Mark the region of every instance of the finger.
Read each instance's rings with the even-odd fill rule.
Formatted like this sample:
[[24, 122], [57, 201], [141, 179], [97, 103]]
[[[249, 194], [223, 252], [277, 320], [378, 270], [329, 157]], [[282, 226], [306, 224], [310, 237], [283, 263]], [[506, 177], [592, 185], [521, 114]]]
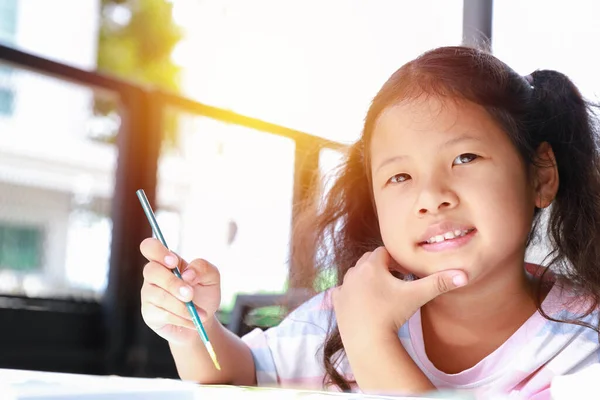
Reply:
[[167, 311], [175, 315], [191, 321], [191, 317], [185, 303], [184, 303], [167, 291], [155, 285], [145, 282], [141, 290], [142, 306], [146, 304], [150, 304]]
[[408, 283], [402, 282], [412, 293], [414, 300], [418, 302], [418, 307], [420, 307], [432, 300], [438, 296], [460, 287], [465, 286], [468, 282], [468, 278], [465, 272], [458, 270], [445, 270]]
[[365, 262], [371, 256], [372, 252], [367, 252], [363, 254], [356, 263], [355, 265], [357, 266]]
[[220, 283], [220, 274], [218, 270], [214, 265], [203, 259], [195, 259], [186, 266], [182, 273], [182, 277], [189, 285], [202, 285], [206, 286], [218, 284]]
[[185, 302], [191, 301], [193, 294], [192, 287], [182, 280], [176, 277], [171, 270], [167, 269], [163, 265], [156, 262], [148, 262], [144, 268], [143, 275], [145, 282], [152, 284], [165, 290], [175, 297]]
[[184, 260], [180, 259], [176, 254], [168, 249], [156, 238], [145, 238], [140, 245], [140, 250], [143, 256], [150, 261], [158, 262], [170, 268], [178, 267], [181, 269], [185, 268], [186, 264]]
[[[342, 281], [342, 285], [349, 281], [349, 280], [352, 275], [356, 270], [356, 267], [351, 267], [347, 269], [343, 276]], [[341, 286], [336, 289], [341, 290]]]
[[384, 246], [378, 248], [374, 251], [372, 256], [373, 262], [379, 265], [385, 265], [395, 278], [402, 278], [405, 276], [410, 274], [410, 271], [403, 267], [398, 263], [395, 260], [387, 250]]
[[142, 313], [144, 320], [149, 327], [160, 328], [168, 324], [183, 327], [194, 330], [195, 327], [192, 321], [172, 313], [167, 310], [150, 303], [145, 303], [142, 309]]
[[390, 268], [392, 258], [389, 253], [385, 247], [382, 246], [375, 249], [371, 254], [369, 258], [369, 261], [378, 266], [384, 267], [389, 270]]
[[[164, 310], [174, 315], [190, 321], [192, 321], [192, 317], [186, 304], [174, 297], [168, 292], [161, 288], [151, 284], [145, 283], [142, 288], [141, 292], [142, 298], [142, 310], [149, 305], [151, 305]], [[194, 304], [194, 306], [201, 320], [205, 320], [207, 315], [206, 311]]]

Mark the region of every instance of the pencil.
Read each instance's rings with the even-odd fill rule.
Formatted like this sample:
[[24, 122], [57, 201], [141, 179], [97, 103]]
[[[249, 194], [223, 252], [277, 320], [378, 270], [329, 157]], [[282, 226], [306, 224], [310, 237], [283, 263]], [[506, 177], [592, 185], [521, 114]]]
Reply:
[[[192, 301], [190, 301], [185, 303], [187, 308], [191, 315], [194, 324], [211, 358], [216, 369], [221, 370], [220, 366], [217, 360], [216, 355], [194, 305]], [[143, 189], [136, 190], [136, 192], [145, 214], [157, 239], [168, 249], [168, 247], [156, 220], [155, 216]], [[182, 278], [178, 267], [172, 269], [173, 273], [180, 279]]]

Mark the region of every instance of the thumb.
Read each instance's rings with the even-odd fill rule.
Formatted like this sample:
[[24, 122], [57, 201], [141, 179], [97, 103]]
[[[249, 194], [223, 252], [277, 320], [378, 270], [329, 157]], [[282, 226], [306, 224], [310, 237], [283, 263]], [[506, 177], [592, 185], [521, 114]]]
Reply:
[[411, 286], [411, 290], [415, 300], [418, 302], [420, 307], [432, 300], [438, 296], [460, 287], [464, 286], [468, 283], [468, 279], [466, 273], [460, 270], [445, 270], [408, 283], [407, 284]]

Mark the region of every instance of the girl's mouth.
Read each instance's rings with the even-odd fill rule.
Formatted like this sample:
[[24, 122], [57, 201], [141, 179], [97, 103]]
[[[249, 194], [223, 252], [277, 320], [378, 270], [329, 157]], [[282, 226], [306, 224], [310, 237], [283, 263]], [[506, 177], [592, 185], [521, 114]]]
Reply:
[[436, 235], [423, 242], [419, 243], [419, 246], [425, 250], [434, 252], [455, 249], [459, 248], [469, 243], [473, 238], [477, 232], [475, 228], [471, 228], [464, 230], [449, 231], [441, 235]]

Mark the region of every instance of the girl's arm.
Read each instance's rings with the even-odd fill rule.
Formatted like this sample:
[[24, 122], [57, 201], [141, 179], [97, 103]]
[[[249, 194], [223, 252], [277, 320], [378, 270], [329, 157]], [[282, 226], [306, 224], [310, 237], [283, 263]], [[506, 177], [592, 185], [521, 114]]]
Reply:
[[463, 271], [455, 270], [446, 270], [412, 281], [403, 281], [395, 277], [390, 271], [395, 268], [390, 255], [384, 247], [380, 247], [372, 252], [365, 253], [355, 266], [349, 269], [345, 274], [342, 285], [331, 291], [339, 332], [357, 383], [363, 391], [384, 392], [419, 393], [436, 389], [404, 349], [398, 337], [398, 331], [416, 311], [429, 301], [444, 293], [466, 284], [467, 278]]
[[216, 369], [199, 336], [197, 341], [190, 344], [182, 345], [170, 343], [170, 347], [180, 378], [204, 384], [226, 384], [252, 386], [256, 386], [256, 378], [254, 362], [249, 348], [241, 339], [221, 325], [217, 319], [213, 317], [208, 321], [204, 325], [221, 367], [221, 371]]
[[344, 341], [345, 350], [358, 385], [363, 392], [381, 394], [417, 394], [432, 391], [436, 388], [423, 373], [408, 354], [402, 345], [396, 334], [386, 334], [379, 332], [373, 332], [364, 329], [360, 334], [355, 336], [350, 340]]

